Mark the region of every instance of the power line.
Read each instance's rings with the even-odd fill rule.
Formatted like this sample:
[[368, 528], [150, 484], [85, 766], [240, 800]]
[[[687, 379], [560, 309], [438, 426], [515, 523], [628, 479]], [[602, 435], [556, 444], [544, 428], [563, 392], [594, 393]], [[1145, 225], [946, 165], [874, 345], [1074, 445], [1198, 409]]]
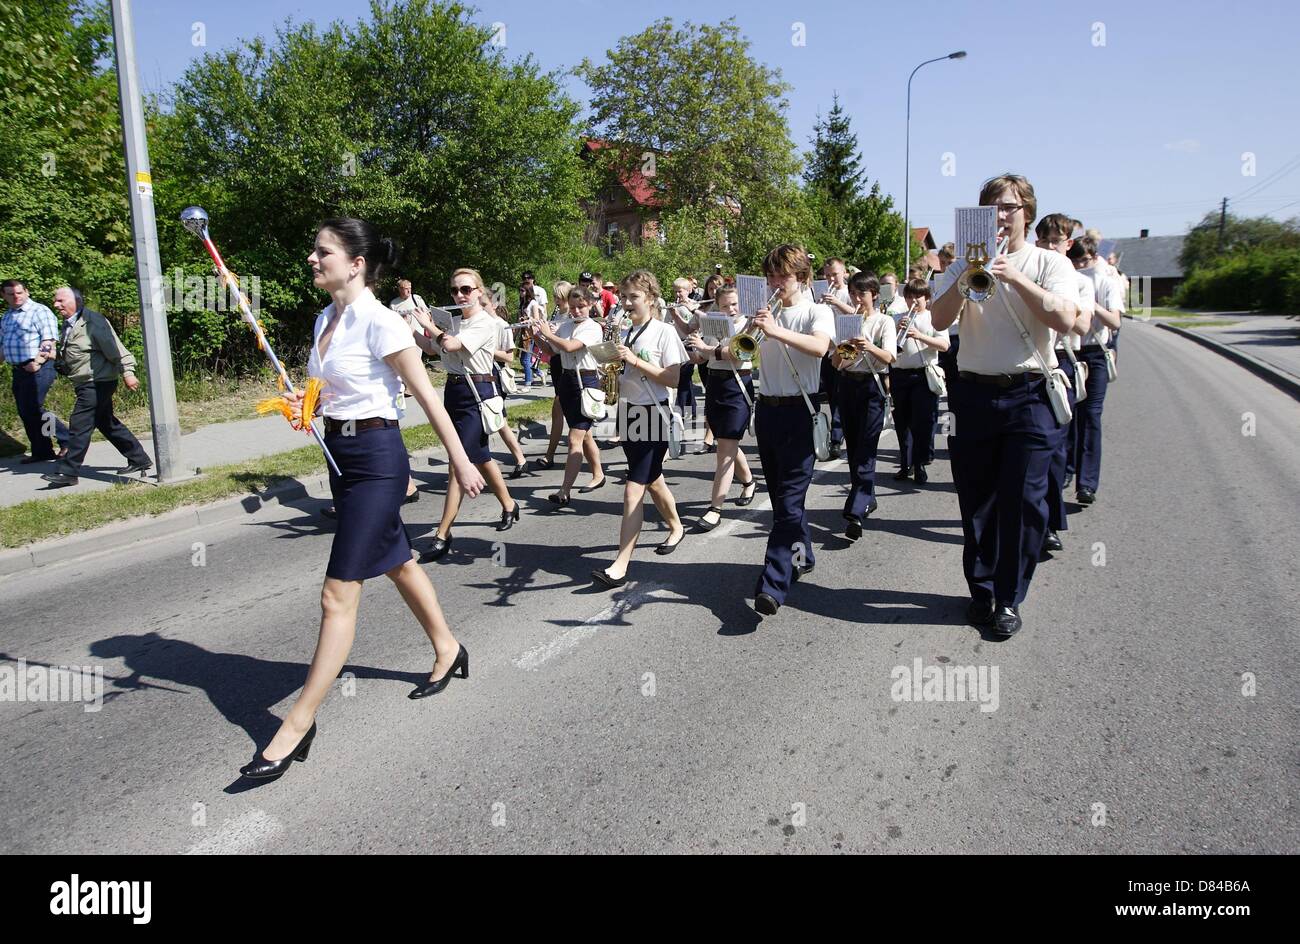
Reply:
[[1271, 174], [1257, 182], [1240, 193], [1235, 198], [1231, 198], [1233, 203], [1249, 195], [1255, 195], [1278, 180], [1300, 168], [1300, 154], [1285, 163]]

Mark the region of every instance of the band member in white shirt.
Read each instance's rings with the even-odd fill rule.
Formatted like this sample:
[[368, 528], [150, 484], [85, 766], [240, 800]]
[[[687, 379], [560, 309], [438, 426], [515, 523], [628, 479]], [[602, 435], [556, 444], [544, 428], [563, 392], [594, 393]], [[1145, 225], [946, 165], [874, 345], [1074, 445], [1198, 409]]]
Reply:
[[[436, 658], [430, 679], [409, 694], [415, 698], [440, 692], [453, 676], [468, 678], [468, 655], [448, 626], [427, 573], [414, 562], [400, 510], [409, 473], [409, 462], [397, 420], [397, 396], [404, 381], [447, 446], [449, 463], [472, 498], [484, 483], [455, 438], [453, 424], [432, 388], [407, 324], [374, 297], [373, 290], [383, 269], [396, 263], [396, 246], [364, 220], [340, 217], [323, 223], [308, 261], [315, 286], [333, 297], [316, 320], [308, 372], [323, 381], [324, 440], [339, 469], [329, 479], [339, 518], [322, 589], [319, 637], [304, 686], [274, 737], [240, 772], [250, 779], [278, 778], [297, 760], [306, 761], [316, 733], [315, 715], [345, 664], [353, 644], [363, 582], [382, 574], [390, 579], [433, 643]], [[302, 422], [304, 391], [288, 396], [297, 421]]]
[[567, 455], [563, 481], [559, 491], [549, 496], [549, 500], [562, 507], [569, 504], [571, 489], [580, 471], [585, 444], [590, 443], [592, 482], [580, 490], [586, 494], [605, 485], [605, 476], [591, 432], [594, 420], [584, 414], [583, 403], [584, 390], [594, 390], [603, 397], [599, 366], [588, 348], [602, 342], [602, 326], [590, 318], [594, 301], [588, 292], [574, 287], [570, 292], [568, 301], [570, 317], [557, 328], [544, 321], [538, 324], [538, 337], [552, 349], [552, 362], [561, 361], [562, 371], [556, 375], [557, 400], [561, 406], [569, 430]]
[[[1032, 184], [1020, 175], [1002, 175], [986, 182], [980, 194], [980, 205], [997, 207], [999, 245], [1006, 240], [1006, 251], [989, 262], [988, 271], [996, 281], [996, 294], [982, 303], [969, 301], [955, 288], [948, 288], [934, 303], [931, 320], [936, 329], [946, 329], [961, 311], [962, 329], [958, 382], [949, 388], [949, 400], [955, 415], [954, 434], [949, 439], [953, 473], [960, 504], [964, 535], [963, 567], [972, 598], [967, 615], [972, 624], [989, 628], [996, 637], [1007, 638], [1022, 628], [1019, 607], [1026, 595], [1043, 545], [1048, 522], [1047, 493], [1051, 460], [1065, 428], [1057, 422], [1048, 398], [1047, 382], [1038, 363], [1040, 356], [1049, 370], [1055, 366], [1054, 335], [1072, 330], [1078, 311], [1077, 290], [1067, 262], [1055, 253], [1026, 244], [1026, 233], [1038, 210]], [[947, 270], [955, 284], [968, 263], [961, 259]], [[1033, 350], [1023, 341], [1017, 318], [1029, 335]]]
[[929, 478], [925, 468], [933, 459], [932, 448], [938, 397], [931, 389], [926, 377], [926, 365], [938, 366], [938, 354], [948, 348], [947, 330], [935, 329], [927, 305], [931, 292], [926, 280], [917, 278], [904, 285], [904, 298], [909, 310], [897, 318], [896, 327], [898, 334], [898, 356], [890, 370], [895, 429], [898, 437], [900, 468], [894, 479], [901, 481], [912, 475], [918, 484], [925, 484]]
[[[551, 468], [564, 428], [564, 417], [558, 394], [553, 400], [549, 437], [547, 449], [543, 457], [534, 460], [536, 467], [542, 469]], [[556, 306], [549, 319], [552, 330], [557, 330], [563, 322], [569, 318], [569, 297], [573, 288], [572, 284], [566, 281], [559, 281], [552, 287]], [[558, 390], [559, 378], [562, 368], [558, 360], [551, 364], [550, 374], [553, 386]], [[520, 347], [543, 348], [533, 338], [526, 341], [521, 337]], [[544, 350], [549, 353], [549, 346], [545, 346]]]
[[[688, 338], [688, 348], [699, 362], [706, 377], [706, 421], [716, 435], [717, 455], [710, 505], [698, 523], [700, 530], [709, 531], [720, 522], [723, 504], [733, 480], [733, 473], [738, 470], [741, 492], [736, 504], [746, 506], [752, 502], [757, 487], [740, 443], [749, 425], [754, 399], [751, 362], [734, 357], [731, 352], [729, 338], [706, 338], [697, 333]], [[716, 290], [714, 310], [706, 314], [730, 318], [733, 333], [742, 330], [747, 320], [739, 311], [738, 293], [734, 287], [723, 287]]]
[[669, 537], [654, 550], [659, 555], [672, 554], [686, 535], [662, 470], [664, 457], [668, 449], [671, 419], [668, 397], [678, 383], [680, 366], [688, 357], [674, 326], [656, 318], [661, 291], [654, 274], [639, 269], [626, 276], [619, 285], [622, 305], [629, 318], [617, 352], [625, 368], [620, 376], [620, 425], [624, 427], [622, 446], [627, 462], [619, 551], [614, 562], [604, 569], [591, 572], [597, 584], [613, 588], [627, 583], [627, 571], [644, 519], [643, 499], [647, 491], [669, 530]]
[[848, 288], [860, 319], [854, 331], [837, 337], [838, 344], [852, 343], [855, 352], [847, 358], [833, 352], [831, 359], [832, 366], [840, 374], [839, 389], [851, 484], [842, 514], [847, 523], [846, 538], [856, 540], [863, 535], [863, 520], [878, 508], [874, 486], [878, 445], [885, 418], [887, 378], [897, 350], [894, 319], [876, 309], [876, 298], [879, 288], [877, 279], [872, 274], [859, 272], [850, 279]]
[[1093, 320], [1089, 331], [1083, 338], [1078, 358], [1088, 365], [1088, 395], [1079, 405], [1080, 409], [1072, 425], [1076, 428], [1075, 461], [1076, 501], [1086, 507], [1095, 502], [1100, 480], [1102, 453], [1102, 413], [1109, 384], [1109, 375], [1106, 355], [1112, 332], [1120, 326], [1124, 304], [1123, 292], [1119, 280], [1101, 269], [1105, 261], [1098, 259], [1096, 242], [1088, 235], [1075, 240], [1068, 254], [1076, 270], [1093, 280], [1096, 296]]
[[[492, 307], [498, 319], [499, 340], [494, 355], [493, 374], [498, 394], [505, 400], [507, 395], [502, 380], [502, 369], [510, 369], [514, 358], [515, 340], [505, 305]], [[520, 478], [526, 472], [526, 460], [515, 432], [507, 421], [497, 433], [514, 460], [515, 466], [507, 477], [512, 480]]]
[[763, 333], [759, 354], [762, 363], [761, 390], [757, 407], [756, 430], [762, 468], [773, 508], [773, 524], [767, 544], [764, 566], [755, 588], [755, 609], [762, 615], [774, 615], [784, 602], [793, 580], [811, 571], [816, 564], [804, 504], [814, 468], [813, 418], [803, 396], [812, 397], [818, 387], [822, 359], [833, 346], [834, 322], [830, 309], [808, 296], [811, 277], [810, 257], [802, 247], [785, 243], [770, 251], [762, 263], [768, 289], [778, 295], [778, 310], [763, 307], [753, 316], [752, 329]]
[[899, 290], [897, 276], [891, 272], [887, 272], [878, 278], [882, 286], [889, 285], [888, 291], [892, 298], [887, 308], [887, 314], [896, 315], [906, 312], [909, 308], [902, 294]]
[[[1088, 333], [1095, 305], [1095, 292], [1092, 280], [1076, 270], [1075, 277], [1078, 294], [1079, 314], [1070, 333], [1058, 336], [1056, 347], [1058, 366], [1070, 381], [1069, 400], [1074, 414], [1066, 434], [1055, 452], [1049, 475], [1048, 504], [1049, 514], [1048, 529], [1044, 542], [1044, 560], [1050, 559], [1045, 553], [1064, 550], [1059, 533], [1068, 529], [1067, 513], [1064, 492], [1073, 469], [1073, 445], [1078, 413], [1077, 399], [1083, 385], [1081, 374], [1074, 369], [1081, 343], [1081, 336]], [[1040, 248], [1066, 255], [1074, 243], [1069, 234], [1074, 230], [1074, 221], [1063, 214], [1055, 213], [1044, 217], [1035, 225], [1036, 245]]]
[[[838, 392], [839, 372], [832, 367], [829, 356], [821, 364], [820, 392], [829, 407], [831, 424], [831, 437], [829, 459], [833, 460], [839, 457], [844, 440], [844, 430]], [[833, 257], [825, 263], [822, 272], [829, 286], [819, 300], [831, 310], [833, 316], [840, 314], [854, 314], [856, 310], [851, 298], [847, 283], [847, 269], [843, 258]]]
[[[691, 297], [692, 287], [691, 280], [684, 278], [676, 278], [673, 283], [674, 300], [667, 307], [668, 318], [676, 328], [685, 346], [686, 339], [698, 331], [700, 303]], [[681, 366], [676, 398], [676, 405], [685, 422], [688, 407], [691, 415], [692, 424], [697, 420], [698, 412], [693, 386], [695, 364], [689, 360]]]
[[[447, 373], [443, 402], [454, 423], [462, 446], [502, 506], [502, 514], [497, 531], [506, 531], [519, 519], [520, 511], [491, 455], [482, 421], [480, 402], [496, 397], [495, 381], [492, 371], [499, 339], [498, 320], [491, 307], [492, 300], [478, 271], [461, 267], [453, 272], [450, 282], [454, 302], [463, 304], [459, 329], [454, 335], [435, 324], [428, 315], [416, 314], [425, 330], [423, 337], [416, 340], [428, 353], [440, 353]], [[451, 530], [461, 506], [462, 488], [455, 475], [450, 475], [443, 513], [432, 542], [421, 558], [421, 562], [441, 559], [450, 549], [453, 537]]]

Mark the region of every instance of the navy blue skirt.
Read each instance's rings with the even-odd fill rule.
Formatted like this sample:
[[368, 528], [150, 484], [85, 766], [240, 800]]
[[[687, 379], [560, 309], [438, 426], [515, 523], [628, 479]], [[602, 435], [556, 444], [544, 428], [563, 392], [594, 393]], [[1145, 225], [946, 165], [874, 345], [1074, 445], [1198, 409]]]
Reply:
[[[444, 391], [444, 405], [457, 431], [458, 437], [470, 461], [477, 466], [492, 460], [488, 444], [488, 437], [483, 429], [479, 406], [468, 383], [453, 379], [449, 376]], [[475, 381], [479, 397], [486, 401], [497, 394], [491, 382]]]
[[706, 368], [706, 396], [705, 413], [708, 424], [717, 438], [733, 440], [743, 439], [748, 427], [753, 399], [753, 385], [750, 371], [736, 371], [749, 397], [748, 403], [731, 370]]
[[566, 370], [561, 374], [556, 376], [556, 388], [565, 420], [570, 429], [587, 430], [593, 427], [593, 420], [583, 414], [581, 406], [582, 387], [601, 389], [601, 379], [597, 373], [585, 378], [576, 370]]
[[364, 580], [384, 574], [411, 559], [411, 545], [400, 515], [410, 475], [409, 458], [399, 429], [395, 426], [362, 430], [350, 436], [342, 433], [326, 434], [325, 441], [342, 474], [330, 473], [330, 488], [338, 518], [326, 575], [339, 580]]
[[668, 426], [664, 418], [668, 415], [667, 401], [661, 402], [658, 409], [653, 405], [635, 405], [623, 401], [622, 405], [626, 411], [622, 428], [622, 446], [627, 462], [627, 481], [645, 485], [651, 484], [661, 476], [663, 471], [663, 461], [668, 449]]

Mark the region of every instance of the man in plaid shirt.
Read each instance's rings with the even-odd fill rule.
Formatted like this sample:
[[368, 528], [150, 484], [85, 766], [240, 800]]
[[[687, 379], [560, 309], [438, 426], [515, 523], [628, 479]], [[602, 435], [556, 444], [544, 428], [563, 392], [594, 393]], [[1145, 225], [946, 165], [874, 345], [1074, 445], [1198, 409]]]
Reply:
[[[50, 309], [33, 301], [24, 282], [15, 278], [2, 283], [7, 309], [0, 324], [3, 355], [13, 372], [12, 389], [18, 411], [32, 446], [32, 455], [21, 460], [23, 464], [53, 460], [58, 458], [51, 445], [44, 409], [45, 398], [56, 377], [54, 366], [55, 346], [59, 333], [58, 321]], [[63, 444], [70, 435], [66, 426], [53, 415], [53, 434]]]

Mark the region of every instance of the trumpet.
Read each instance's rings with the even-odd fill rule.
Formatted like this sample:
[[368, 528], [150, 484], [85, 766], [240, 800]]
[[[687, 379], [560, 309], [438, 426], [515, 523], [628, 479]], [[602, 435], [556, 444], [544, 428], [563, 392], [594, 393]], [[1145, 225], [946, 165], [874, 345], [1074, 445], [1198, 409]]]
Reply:
[[917, 302], [914, 301], [907, 314], [900, 322], [897, 327], [897, 352], [901, 353], [908, 339], [906, 333], [912, 321], [917, 309]]
[[[734, 359], [742, 361], [752, 361], [758, 351], [764, 336], [763, 331], [752, 329], [752, 318], [745, 330], [731, 338], [729, 345], [730, 353]], [[781, 308], [778, 302], [780, 295], [779, 290], [772, 293], [765, 306], [771, 311], [774, 317], [778, 314]]]
[[[996, 280], [985, 268], [989, 260], [982, 243], [968, 243], [966, 257], [968, 267], [957, 280], [957, 289], [966, 299], [977, 302], [984, 302], [996, 294]], [[997, 247], [995, 257], [1004, 251], [1010, 239], [1004, 239]]]

